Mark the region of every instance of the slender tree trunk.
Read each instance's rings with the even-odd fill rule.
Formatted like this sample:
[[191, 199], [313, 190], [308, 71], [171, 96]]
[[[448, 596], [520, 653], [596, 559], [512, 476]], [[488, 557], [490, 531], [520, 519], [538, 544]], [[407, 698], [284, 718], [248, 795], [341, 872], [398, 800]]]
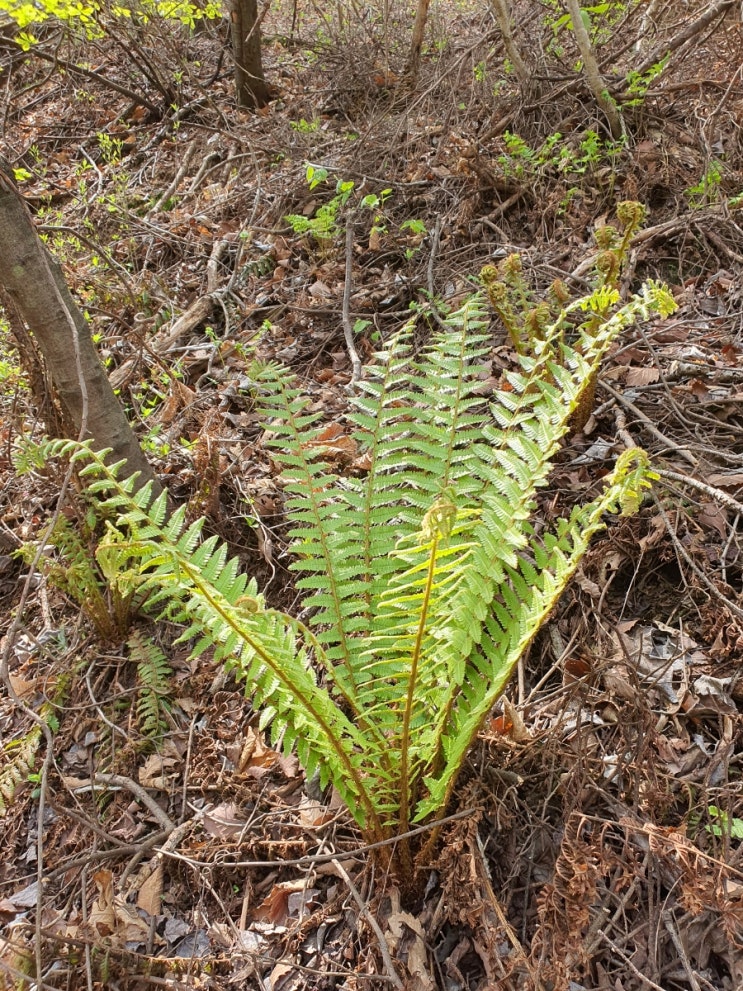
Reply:
[[233, 55], [234, 59], [236, 92], [238, 105], [251, 109], [263, 107], [269, 102], [269, 93], [262, 65], [260, 26], [258, 22], [257, 0], [231, 0], [231, 28]]
[[420, 64], [422, 46], [426, 27], [430, 0], [418, 0], [412, 34], [410, 50], [405, 74], [413, 84], [417, 81]]
[[530, 76], [529, 71], [522, 58], [514, 38], [507, 0], [491, 0], [491, 5], [502, 35], [507, 54], [513, 66], [514, 72], [519, 83], [523, 87], [528, 83]]
[[586, 81], [599, 106], [606, 116], [613, 139], [619, 139], [622, 135], [622, 123], [620, 113], [617, 105], [608, 92], [607, 86], [601, 75], [588, 33], [582, 19], [579, 0], [565, 0], [566, 6], [571, 18], [573, 30], [582, 59]]
[[160, 486], [132, 431], [120, 403], [112, 389], [91, 338], [88, 325], [65, 283], [61, 270], [38, 237], [30, 214], [15, 185], [12, 172], [7, 162], [0, 157], [0, 287], [9, 299], [14, 312], [9, 318], [11, 325], [19, 319], [30, 331], [42, 355], [59, 403], [65, 429], [73, 436], [93, 439], [96, 449], [112, 448], [111, 461], [127, 460], [127, 474], [140, 471], [140, 483], [152, 481], [155, 493], [160, 491]]

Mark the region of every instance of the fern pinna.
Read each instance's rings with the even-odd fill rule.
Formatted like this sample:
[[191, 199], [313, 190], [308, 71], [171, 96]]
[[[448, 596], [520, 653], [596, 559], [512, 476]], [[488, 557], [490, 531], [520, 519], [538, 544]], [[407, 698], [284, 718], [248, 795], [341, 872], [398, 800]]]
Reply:
[[[85, 446], [57, 443], [52, 448], [84, 462], [90, 488], [118, 518], [99, 547], [98, 560], [109, 580], [159, 614], [185, 624], [181, 640], [195, 640], [194, 654], [210, 648], [244, 680], [275, 740], [296, 751], [309, 774], [318, 771], [322, 785], [332, 782], [371, 843], [401, 835], [444, 811], [468, 749], [519, 660], [550, 613], [607, 512], [633, 511], [653, 475], [642, 450], [623, 453], [598, 497], [545, 531], [532, 525], [538, 490], [547, 484], [552, 459], [609, 346], [623, 328], [652, 311], [667, 313], [674, 305], [663, 289], [651, 284], [625, 304], [607, 285], [561, 309], [520, 347], [519, 367], [490, 398], [481, 396], [490, 341], [486, 294], [476, 292], [446, 319], [422, 354], [416, 353], [412, 318], [370, 368], [349, 418], [364, 454], [364, 472], [339, 475], [323, 457], [322, 423], [286, 368], [268, 367], [257, 373], [256, 388], [274, 458], [281, 468], [299, 588], [305, 595], [306, 623], [271, 608], [215, 538], [201, 539], [201, 521], [187, 527], [183, 508], [168, 518], [163, 496], [149, 506], [149, 496]], [[395, 848], [398, 870], [410, 877], [413, 854], [404, 841]]]

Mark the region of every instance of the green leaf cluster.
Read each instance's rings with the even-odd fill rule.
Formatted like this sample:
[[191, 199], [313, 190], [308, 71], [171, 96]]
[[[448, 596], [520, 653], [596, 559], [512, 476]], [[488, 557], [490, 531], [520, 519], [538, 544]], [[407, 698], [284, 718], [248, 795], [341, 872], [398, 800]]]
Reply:
[[[79, 516], [74, 522], [64, 514], [60, 514], [41, 539], [43, 553], [38, 557], [39, 541], [27, 541], [17, 553], [29, 564], [35, 563], [48, 582], [76, 602], [93, 624], [99, 636], [106, 640], [114, 640], [128, 628], [132, 611], [129, 597], [112, 594], [96, 562], [95, 555], [96, 540], [95, 533], [96, 520], [92, 509], [84, 516]], [[34, 457], [27, 447], [19, 451], [15, 461], [16, 471], [20, 474], [38, 460], [38, 451]]]
[[202, 5], [186, 0], [139, 0], [135, 3], [126, 5], [101, 3], [97, 0], [22, 0], [0, 0], [0, 12], [7, 14], [22, 29], [17, 40], [25, 51], [38, 40], [25, 29], [52, 19], [81, 26], [89, 37], [98, 37], [102, 32], [101, 26], [110, 17], [120, 20], [134, 18], [145, 24], [154, 17], [177, 21], [193, 29], [197, 22], [205, 18], [213, 19], [221, 16], [221, 6], [212, 0]]

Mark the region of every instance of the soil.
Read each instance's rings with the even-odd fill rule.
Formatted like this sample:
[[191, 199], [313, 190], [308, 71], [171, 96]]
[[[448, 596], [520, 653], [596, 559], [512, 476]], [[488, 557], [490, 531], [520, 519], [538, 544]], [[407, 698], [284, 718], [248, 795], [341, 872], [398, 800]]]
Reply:
[[[600, 65], [623, 109], [626, 138], [612, 145], [555, 4], [516, 0], [512, 16], [534, 74], [519, 88], [490, 11], [463, 3], [432, 8], [419, 79], [412, 87], [404, 72], [410, 15], [388, 5], [386, 19], [367, 10], [276, 4], [263, 20], [264, 62], [274, 99], [256, 114], [234, 106], [225, 24], [192, 33], [155, 19], [80, 41], [47, 26], [29, 55], [0, 38], [4, 109], [1, 151], [19, 172], [21, 190], [91, 324], [103, 361], [170, 496], [222, 538], [278, 609], [299, 610], [287, 544], [281, 480], [252, 400], [254, 359], [290, 365], [335, 437], [341, 436], [353, 373], [345, 324], [364, 363], [417, 306], [451, 307], [474, 287], [480, 268], [516, 252], [536, 293], [560, 277], [577, 293], [589, 286], [596, 230], [614, 221], [617, 202], [637, 199], [648, 211], [623, 278], [626, 293], [652, 278], [668, 283], [679, 310], [626, 331], [603, 367], [590, 419], [566, 441], [540, 508], [547, 515], [588, 496], [626, 446], [648, 450], [661, 476], [637, 516], [610, 521], [478, 737], [443, 826], [439, 851], [414, 899], [376, 870], [343, 804], [306, 777], [296, 758], [272, 748], [242, 687], [205, 655], [192, 660], [173, 626], [123, 619], [67, 594], [64, 575], [34, 559], [32, 547], [55, 512], [88, 539], [79, 498], [59, 500], [63, 469], [16, 471], [17, 440], [43, 433], [43, 368], [0, 336], [0, 619], [4, 685], [0, 699], [0, 818], [4, 838], [0, 877], [0, 987], [81, 988], [428, 989], [733, 991], [743, 986], [742, 598], [743, 264], [743, 26], [735, 3], [609, 4], [597, 37]], [[166, 699], [147, 723], [139, 664], [148, 644], [158, 647]], [[334, 198], [338, 181], [354, 186], [328, 235], [301, 231]], [[513, 344], [493, 317], [493, 375], [511, 367]], [[622, 81], [633, 68], [645, 71], [630, 94]]]

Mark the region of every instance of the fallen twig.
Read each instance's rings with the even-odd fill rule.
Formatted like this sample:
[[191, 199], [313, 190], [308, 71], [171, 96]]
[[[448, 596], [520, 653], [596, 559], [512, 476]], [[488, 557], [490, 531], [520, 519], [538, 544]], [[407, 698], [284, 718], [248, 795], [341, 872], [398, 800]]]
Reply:
[[714, 597], [723, 602], [727, 609], [740, 620], [743, 621], [743, 610], [722, 593], [719, 589], [695, 563], [677, 536], [659, 499], [653, 494], [652, 496], [676, 551], [684, 560], [695, 575], [705, 586]]
[[353, 333], [353, 327], [350, 316], [350, 303], [352, 287], [353, 239], [353, 228], [349, 214], [346, 221], [345, 270], [345, 276], [342, 306], [342, 317], [345, 341], [352, 367], [352, 376], [350, 385], [354, 386], [363, 376], [363, 367], [355, 343]]
[[691, 476], [663, 469], [655, 468], [658, 474], [663, 478], [686, 484], [706, 494], [711, 498], [721, 502], [738, 513], [743, 515], [743, 504], [727, 494], [722, 490], [699, 480]]
[[377, 940], [389, 981], [400, 991], [403, 991], [404, 985], [394, 967], [387, 942], [378, 923], [373, 916], [347, 872], [338, 859], [333, 859], [332, 863], [338, 874], [345, 882], [358, 906], [361, 914], [376, 936]]
[[614, 389], [605, 381], [600, 379], [599, 384], [636, 417], [650, 433], [670, 450], [678, 453], [694, 467], [698, 468], [698, 462], [692, 453], [687, 449], [678, 445], [659, 430], [640, 409], [620, 393]]
[[175, 829], [175, 824], [145, 789], [132, 779], [122, 775], [98, 772], [91, 778], [78, 782], [71, 790], [75, 795], [85, 791], [93, 791], [104, 788], [122, 788], [129, 791], [137, 800], [146, 807], [161, 826], [166, 830], [171, 831]]
[[[183, 314], [157, 334], [147, 345], [147, 350], [158, 358], [182, 338], [211, 315], [215, 303], [218, 280], [218, 263], [227, 247], [227, 241], [215, 241], [206, 267], [207, 279], [207, 292], [194, 301]], [[109, 379], [113, 388], [118, 391], [129, 382], [135, 370], [138, 360], [138, 356], [127, 360], [110, 374]]]

